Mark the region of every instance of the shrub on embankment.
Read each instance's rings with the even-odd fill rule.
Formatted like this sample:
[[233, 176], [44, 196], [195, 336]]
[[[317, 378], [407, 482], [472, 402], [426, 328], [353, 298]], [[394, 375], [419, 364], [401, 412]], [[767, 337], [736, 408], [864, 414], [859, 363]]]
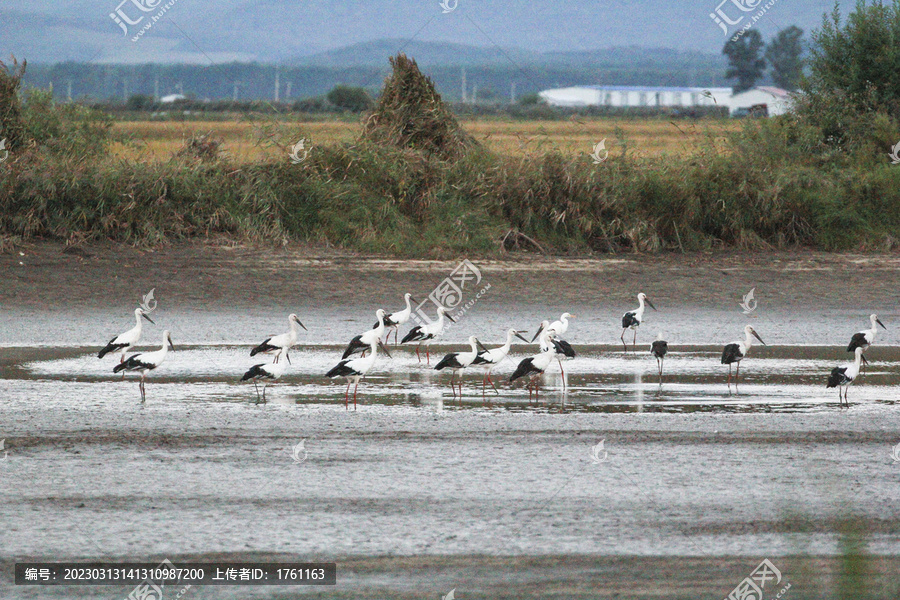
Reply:
[[[842, 94], [800, 101], [798, 113], [769, 120], [749, 121], [724, 150], [712, 144], [689, 157], [638, 158], [621, 152], [596, 165], [588, 156], [570, 157], [554, 151], [515, 158], [491, 154], [463, 132], [433, 86], [412, 60], [399, 57], [360, 139], [353, 145], [316, 147], [297, 165], [287, 158], [246, 165], [232, 163], [217, 145], [186, 143], [186, 149], [164, 163], [116, 159], [108, 155], [109, 122], [96, 114], [30, 97], [18, 114], [32, 138], [0, 165], [0, 236], [9, 239], [49, 237], [76, 243], [97, 238], [144, 245], [219, 235], [255, 242], [303, 241], [368, 252], [426, 256], [518, 249], [577, 253], [598, 252], [810, 247], [826, 250], [891, 250], [900, 244], [900, 167], [887, 161], [886, 140], [900, 139], [895, 96], [857, 92], [850, 104]], [[900, 22], [900, 13], [889, 19], [850, 19], [840, 35], [825, 27], [819, 38], [825, 49], [840, 47], [841, 36], [871, 35], [872, 27], [884, 26], [887, 37]], [[808, 95], [830, 77], [832, 63], [848, 60], [841, 52], [821, 52], [812, 67]], [[0, 70], [0, 90], [16, 74]], [[870, 51], [851, 60], [870, 61]], [[277, 138], [274, 127], [267, 134], [270, 143]]]

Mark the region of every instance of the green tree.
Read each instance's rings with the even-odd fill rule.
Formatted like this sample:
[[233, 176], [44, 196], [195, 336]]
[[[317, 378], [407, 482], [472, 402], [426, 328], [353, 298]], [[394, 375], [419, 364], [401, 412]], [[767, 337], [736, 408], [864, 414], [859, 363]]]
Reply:
[[900, 118], [900, 2], [885, 4], [879, 1], [869, 5], [859, 0], [843, 26], [837, 5], [830, 16], [825, 17], [822, 28], [814, 32], [809, 61], [809, 75], [802, 88], [807, 95], [825, 99], [838, 97], [848, 110], [859, 113], [883, 111], [894, 118]]
[[766, 47], [765, 58], [772, 69], [771, 76], [776, 85], [787, 90], [796, 90], [799, 85], [802, 72], [803, 30], [795, 26], [791, 26], [778, 32]]
[[749, 30], [742, 36], [728, 40], [723, 49], [723, 53], [728, 57], [729, 67], [726, 73], [726, 79], [737, 79], [737, 84], [734, 89], [736, 93], [752, 88], [757, 80], [762, 77], [766, 64], [765, 60], [761, 55], [764, 45], [761, 35], [755, 30]]
[[364, 88], [342, 85], [337, 85], [328, 93], [326, 97], [329, 102], [341, 109], [353, 112], [361, 112], [369, 109], [373, 106], [373, 101]]

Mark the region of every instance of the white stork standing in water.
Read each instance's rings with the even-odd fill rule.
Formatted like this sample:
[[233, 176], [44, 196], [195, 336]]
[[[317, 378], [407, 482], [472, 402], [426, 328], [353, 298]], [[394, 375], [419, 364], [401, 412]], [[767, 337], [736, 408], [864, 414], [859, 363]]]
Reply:
[[307, 330], [296, 314], [290, 314], [288, 318], [289, 324], [289, 332], [268, 338], [259, 345], [251, 350], [250, 355], [252, 357], [259, 353], [274, 354], [274, 363], [278, 363], [281, 355], [284, 354], [290, 364], [289, 351], [296, 344], [299, 333], [297, 326]]
[[[243, 376], [240, 381], [243, 382], [248, 380], [253, 381], [256, 390], [257, 398], [257, 404], [266, 403], [266, 390], [267, 382], [277, 380], [284, 374], [286, 367], [286, 363], [273, 363], [269, 364], [257, 364], [250, 368]], [[263, 391], [261, 401], [257, 381], [264, 381]]]
[[[839, 391], [839, 404], [843, 406], [844, 401], [849, 408], [849, 402], [847, 398], [847, 394], [849, 387], [857, 378], [860, 371], [861, 363], [867, 362], [863, 354], [865, 349], [860, 346], [855, 349], [855, 362], [839, 367], [835, 367], [831, 372], [826, 387], [831, 388], [837, 387]], [[843, 389], [843, 400], [841, 398]]]
[[175, 349], [171, 339], [170, 332], [167, 330], [163, 332], [162, 345], [161, 349], [153, 352], [145, 353], [140, 353], [133, 355], [123, 362], [114, 367], [113, 372], [116, 373], [127, 371], [132, 372], [140, 372], [141, 376], [139, 387], [141, 394], [141, 402], [144, 403], [146, 399], [145, 392], [145, 378], [148, 371], [156, 370], [165, 360], [169, 347], [174, 351]]
[[[473, 336], [469, 336], [469, 343], [472, 349], [468, 352], [449, 353], [442, 358], [434, 368], [437, 372], [449, 368], [452, 372], [450, 382], [453, 397], [456, 398], [456, 389], [454, 386], [454, 379], [460, 371], [472, 365], [478, 356], [479, 348], [479, 341]], [[461, 400], [462, 394], [462, 379], [460, 376], [459, 385], [459, 397]]]
[[562, 378], [563, 387], [566, 387], [565, 373], [562, 364], [563, 359], [567, 360], [575, 358], [576, 354], [571, 345], [566, 341], [559, 338], [556, 333], [556, 330], [551, 326], [543, 327], [548, 322], [544, 321], [542, 324], [543, 331], [540, 337], [540, 347], [542, 352], [550, 350], [553, 350], [554, 356], [557, 360], [559, 365]]
[[[406, 308], [400, 311], [389, 314], [385, 316], [384, 323], [387, 330], [387, 336], [386, 341], [389, 341], [391, 330], [393, 330], [395, 337], [395, 345], [397, 345], [399, 331], [399, 327], [405, 324], [410, 320], [412, 312], [412, 307], [411, 302], [417, 302], [410, 293], [406, 293], [404, 297]], [[377, 327], [377, 322], [373, 327]]]
[[870, 317], [871, 328], [867, 330], [863, 330], [858, 332], [853, 335], [847, 349], [848, 352], [854, 352], [858, 347], [865, 351], [868, 347], [874, 343], [877, 332], [877, 326], [881, 326], [882, 328], [887, 329], [878, 318], [876, 314], [872, 314]]
[[503, 359], [507, 357], [511, 349], [513, 337], [516, 337], [526, 343], [530, 343], [522, 335], [526, 331], [518, 331], [514, 329], [509, 329], [507, 333], [507, 338], [504, 345], [488, 350], [484, 350], [478, 354], [471, 365], [485, 368], [485, 374], [482, 384], [483, 398], [485, 395], [486, 383], [490, 383], [497, 394], [500, 394], [490, 377], [493, 370]]
[[508, 381], [512, 383], [521, 377], [530, 376], [530, 380], [527, 386], [529, 390], [529, 400], [531, 400], [533, 390], [536, 399], [539, 393], [539, 378], [545, 371], [555, 357], [556, 351], [552, 346], [540, 353], [528, 358], [522, 359]]
[[729, 365], [729, 369], [728, 384], [730, 389], [732, 363], [737, 365], [734, 381], [736, 386], [738, 382], [740, 362], [748, 353], [752, 345], [752, 340], [754, 337], [764, 345], [767, 345], [749, 324], [744, 329], [746, 339], [728, 344], [724, 347], [720, 363]]
[[444, 319], [454, 322], [456, 321], [447, 314], [447, 309], [440, 305], [437, 310], [438, 319], [421, 326], [417, 326], [410, 330], [405, 337], [401, 340], [401, 344], [419, 342], [416, 351], [417, 357], [421, 363], [420, 352], [420, 347], [425, 343], [427, 363], [430, 365], [430, 356], [429, 347], [431, 342], [442, 335], [444, 327]]
[[559, 320], [549, 323], [546, 320], [542, 322], [539, 328], [532, 339], [532, 344], [540, 336], [543, 331], [553, 331], [557, 337], [562, 336], [568, 330], [570, 318], [575, 318], [575, 315], [566, 312], [561, 315]]
[[650, 352], [656, 359], [658, 363], [658, 374], [661, 382], [663, 372], [663, 362], [668, 350], [668, 344], [663, 338], [663, 334], [660, 332], [654, 342], [652, 342]]
[[377, 309], [376, 314], [377, 322], [373, 329], [356, 336], [351, 340], [342, 356], [342, 360], [347, 358], [352, 355], [360, 352], [365, 353], [371, 346], [373, 342], [380, 342], [385, 330], [385, 318], [386, 314], [383, 309]]
[[391, 357], [389, 352], [382, 342], [380, 340], [372, 342], [369, 353], [362, 357], [349, 360], [342, 360], [334, 367], [326, 373], [326, 377], [332, 378], [339, 377], [344, 377], [348, 380], [345, 396], [345, 407], [349, 409], [349, 390], [351, 383], [355, 383], [354, 392], [354, 410], [357, 406], [357, 397], [358, 385], [361, 379], [365, 377], [375, 363], [378, 347], [382, 348], [387, 356]]
[[134, 312], [136, 323], [135, 327], [111, 339], [108, 343], [98, 354], [98, 358], [102, 359], [106, 355], [110, 353], [120, 353], [120, 363], [124, 362], [126, 352], [139, 342], [142, 334], [142, 318], [150, 322], [155, 324], [142, 308], [136, 308]]
[[620, 338], [623, 343], [624, 348], [627, 353], [627, 345], [624, 339], [624, 335], [629, 328], [634, 331], [633, 344], [633, 350], [636, 344], [636, 334], [637, 328], [641, 325], [645, 308], [645, 304], [651, 307], [654, 311], [657, 310], [644, 293], [640, 293], [637, 295], [639, 307], [633, 311], [626, 312], [622, 318], [622, 324], [623, 330]]

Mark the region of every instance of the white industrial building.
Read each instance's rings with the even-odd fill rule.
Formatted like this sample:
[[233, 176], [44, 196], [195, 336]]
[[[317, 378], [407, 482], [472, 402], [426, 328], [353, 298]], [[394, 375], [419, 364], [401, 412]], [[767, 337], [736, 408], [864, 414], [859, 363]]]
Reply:
[[732, 95], [732, 88], [666, 87], [640, 86], [575, 86], [566, 88], [546, 90], [539, 93], [540, 97], [550, 105], [564, 107], [602, 106], [625, 107], [670, 107], [727, 106], [727, 101]]
[[759, 109], [764, 106], [768, 115], [773, 116], [783, 114], [791, 109], [792, 101], [790, 93], [785, 90], [774, 87], [757, 87], [734, 95], [732, 88], [724, 87], [703, 88], [695, 87], [615, 86], [590, 85], [553, 89], [540, 92], [539, 96], [551, 106], [566, 107], [604, 106], [619, 107], [686, 107], [719, 106], [727, 108], [732, 115], [740, 109], [749, 110]]
[[793, 102], [790, 92], [776, 87], [760, 86], [733, 95], [729, 100], [730, 113], [733, 114], [740, 109], [751, 111], [765, 107], [765, 114], [769, 116], [776, 116], [786, 113], [791, 109]]

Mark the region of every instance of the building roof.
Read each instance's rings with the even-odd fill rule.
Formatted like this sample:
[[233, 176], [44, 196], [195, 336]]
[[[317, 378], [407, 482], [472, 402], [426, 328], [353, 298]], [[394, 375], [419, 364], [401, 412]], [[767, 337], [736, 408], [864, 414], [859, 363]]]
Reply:
[[689, 87], [667, 86], [628, 86], [606, 85], [579, 85], [570, 87], [575, 88], [581, 88], [602, 91], [646, 92], [671, 92], [700, 93], [707, 91], [712, 92], [731, 93], [733, 88], [725, 87]]
[[781, 99], [789, 99], [792, 93], [781, 88], [770, 86], [759, 86], [734, 94], [737, 96], [755, 91], [760, 91]]

